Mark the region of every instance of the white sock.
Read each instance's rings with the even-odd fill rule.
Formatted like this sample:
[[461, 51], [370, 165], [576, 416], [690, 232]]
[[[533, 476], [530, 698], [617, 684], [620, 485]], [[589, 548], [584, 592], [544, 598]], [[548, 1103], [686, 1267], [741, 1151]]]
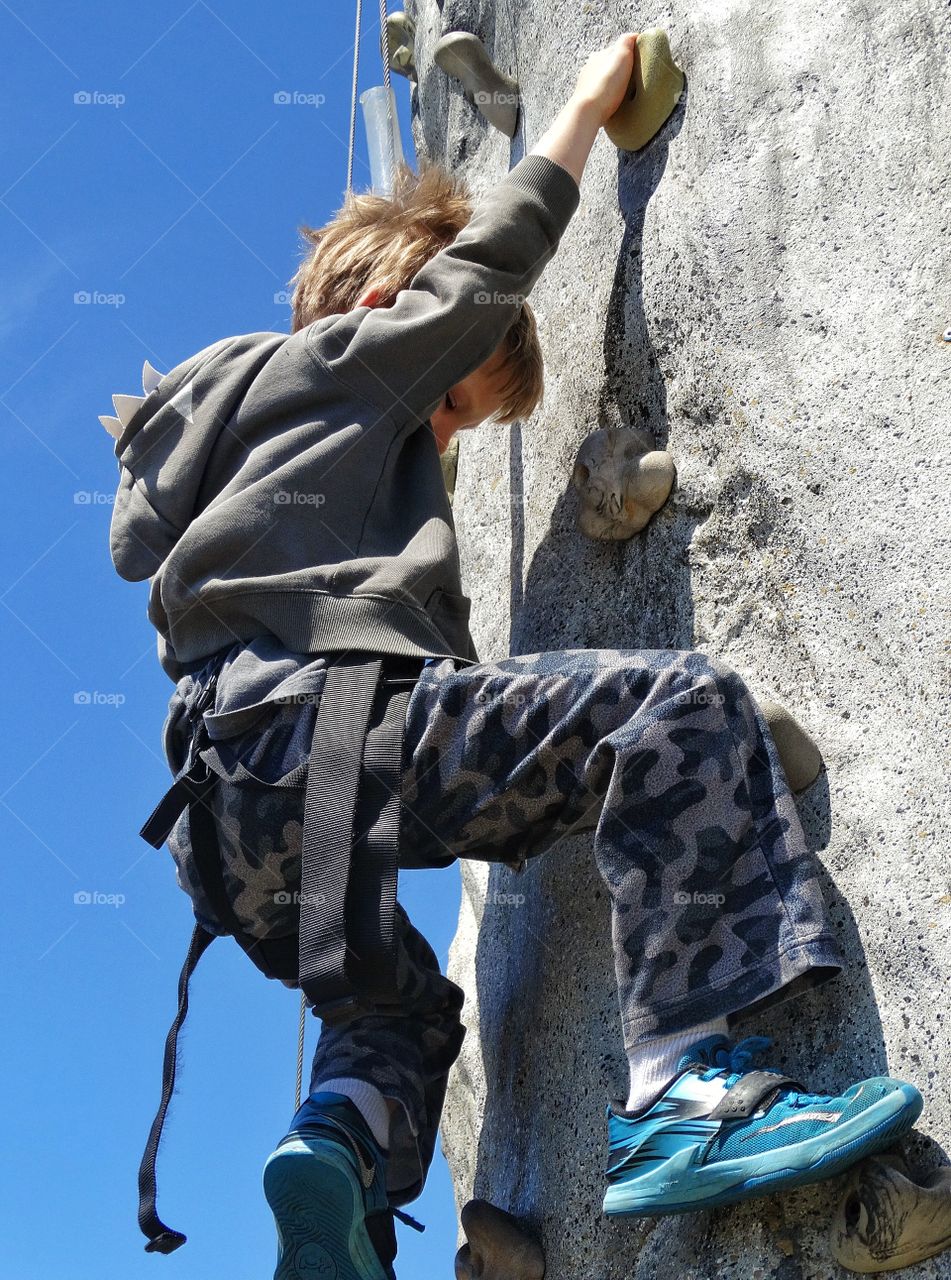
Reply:
[[369, 1083], [355, 1078], [341, 1077], [322, 1081], [312, 1089], [310, 1093], [323, 1092], [334, 1092], [344, 1095], [350, 1099], [361, 1113], [376, 1140], [384, 1149], [388, 1149], [390, 1113], [386, 1098], [376, 1087]]
[[722, 1017], [636, 1046], [628, 1052], [630, 1071], [630, 1086], [626, 1109], [630, 1111], [639, 1111], [677, 1077], [679, 1060], [697, 1041], [714, 1034], [728, 1035], [728, 1018]]

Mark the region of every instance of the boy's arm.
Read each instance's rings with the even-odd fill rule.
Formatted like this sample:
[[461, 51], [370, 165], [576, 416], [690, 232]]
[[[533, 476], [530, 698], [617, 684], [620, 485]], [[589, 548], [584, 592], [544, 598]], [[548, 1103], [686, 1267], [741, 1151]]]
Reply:
[[637, 33], [625, 33], [604, 49], [590, 55], [580, 73], [571, 98], [532, 150], [548, 157], [568, 170], [579, 184], [596, 134], [621, 104], [630, 84]]
[[575, 179], [579, 186], [589, 154], [601, 124], [596, 105], [580, 97], [575, 93], [529, 153], [545, 156], [565, 168]]
[[390, 306], [362, 307], [314, 322], [307, 330], [307, 344], [314, 358], [364, 401], [369, 401], [398, 424], [428, 419], [449, 389], [491, 358], [554, 251], [581, 198], [577, 181], [565, 168], [544, 155], [526, 155], [495, 188], [480, 200], [469, 222], [450, 244], [425, 263]]
[[490, 359], [552, 256], [580, 200], [579, 179], [599, 128], [618, 106], [630, 81], [636, 36], [629, 33], [589, 58], [580, 74], [574, 93], [534, 148], [479, 203], [470, 221], [450, 244], [426, 263], [389, 307], [363, 307], [315, 322], [307, 331], [308, 345], [315, 359], [364, 400], [370, 401], [397, 422], [426, 419], [438, 407], [447, 390]]

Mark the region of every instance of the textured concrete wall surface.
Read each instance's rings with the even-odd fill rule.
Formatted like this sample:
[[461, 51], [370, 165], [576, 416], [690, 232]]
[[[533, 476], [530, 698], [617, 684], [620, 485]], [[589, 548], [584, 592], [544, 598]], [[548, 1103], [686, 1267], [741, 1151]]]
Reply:
[[[908, 1151], [920, 1170], [947, 1161], [951, 1143], [949, 806], [948, 639], [951, 341], [951, 189], [949, 166], [951, 8], [924, 0], [826, 5], [820, 0], [718, 0], [646, 10], [611, 0], [419, 0], [414, 128], [419, 151], [466, 175], [476, 195], [492, 186], [533, 145], [568, 96], [585, 57], [623, 31], [663, 26], [689, 83], [678, 132], [668, 143], [632, 155], [599, 136], [581, 186], [581, 205], [532, 298], [546, 354], [546, 402], [527, 424], [470, 431], [461, 438], [454, 508], [476, 642], [483, 660], [558, 648], [697, 648], [732, 664], [758, 693], [782, 701], [818, 738], [828, 770], [800, 802], [803, 823], [825, 869], [824, 887], [850, 963], [843, 978], [743, 1029], [777, 1037], [773, 1063], [822, 1091], [886, 1071], [918, 1084], [927, 1102]], [[561, 845], [522, 873], [469, 863], [450, 976], [466, 988], [468, 1036], [451, 1085], [443, 1136], [461, 1204], [474, 1194], [525, 1217], [542, 1235], [554, 1279], [838, 1277], [825, 1237], [842, 1180], [718, 1212], [630, 1224], [602, 1218], [606, 1099], [626, 1088], [605, 895], [593, 864], [589, 833]], [[578, 533], [571, 464], [586, 434], [605, 424], [636, 425], [673, 453], [679, 472], [675, 496], [645, 532], [621, 544], [595, 544]], [[522, 89], [522, 117], [513, 141], [489, 127], [431, 53], [447, 30], [473, 31]], [[951, 1252], [904, 1275], [951, 1277]]]

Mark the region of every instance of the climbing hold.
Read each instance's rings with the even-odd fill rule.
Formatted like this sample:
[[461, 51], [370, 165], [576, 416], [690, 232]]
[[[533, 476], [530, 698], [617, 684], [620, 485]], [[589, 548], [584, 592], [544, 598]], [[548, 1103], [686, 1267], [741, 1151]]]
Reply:
[[468, 1202], [462, 1210], [461, 1223], [468, 1242], [457, 1253], [455, 1261], [455, 1280], [542, 1280], [545, 1274], [545, 1258], [539, 1243], [517, 1218], [485, 1201], [477, 1199]]
[[604, 125], [605, 131], [615, 146], [622, 150], [635, 151], [646, 145], [667, 121], [682, 96], [685, 80], [683, 72], [674, 62], [666, 32], [658, 27], [639, 33], [635, 47], [633, 72], [625, 100]]
[[951, 328], [947, 328], [943, 333], [942, 337], [944, 342], [951, 342]]
[[625, 540], [643, 529], [651, 518], [667, 501], [676, 477], [676, 470], [671, 455], [665, 451], [646, 450], [638, 433], [625, 428], [608, 427], [595, 430], [583, 441], [574, 464], [572, 482], [580, 492], [579, 528], [586, 536], [600, 540]]
[[769, 699], [758, 699], [759, 706], [763, 714], [777, 748], [790, 789], [795, 793], [802, 792], [814, 783], [822, 769], [822, 756], [816, 743], [809, 734], [783, 706]]
[[438, 41], [434, 50], [434, 59], [442, 69], [462, 82], [470, 98], [489, 122], [510, 138], [515, 135], [519, 101], [519, 91], [517, 82], [497, 69], [479, 37], [467, 32], [449, 32]]
[[413, 80], [418, 80], [415, 62], [415, 23], [402, 11], [389, 14], [386, 21], [389, 66], [392, 70]]
[[951, 1168], [944, 1166], [935, 1170], [919, 1183], [912, 1178], [906, 1162], [896, 1151], [862, 1160], [854, 1169], [833, 1220], [830, 1237], [831, 1252], [838, 1263], [847, 1269], [862, 1274], [899, 1270], [934, 1256], [951, 1246]]

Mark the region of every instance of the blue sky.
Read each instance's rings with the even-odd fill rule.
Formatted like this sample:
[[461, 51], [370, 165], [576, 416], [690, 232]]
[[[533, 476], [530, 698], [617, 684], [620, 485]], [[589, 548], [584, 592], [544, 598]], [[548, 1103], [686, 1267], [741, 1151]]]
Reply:
[[[192, 1011], [181, 1043], [184, 1066], [159, 1161], [160, 1214], [190, 1240], [167, 1258], [146, 1256], [136, 1222], [136, 1171], [159, 1093], [162, 1047], [192, 920], [188, 900], [175, 884], [171, 857], [141, 841], [138, 830], [168, 782], [159, 736], [172, 686], [159, 667], [146, 611], [147, 585], [121, 582], [109, 558], [108, 531], [117, 471], [112, 442], [98, 422], [113, 392], [137, 393], [144, 358], [163, 371], [223, 335], [288, 328], [289, 308], [281, 296], [299, 260], [298, 225], [327, 220], [344, 199], [350, 102], [353, 8], [286, 0], [281, 5], [178, 3], [25, 6], [0, 0], [0, 42], [6, 51], [0, 212], [3, 291], [0, 297], [0, 398], [5, 444], [0, 630], [5, 696], [0, 821], [8, 877], [2, 960], [7, 1051], [2, 1058], [4, 1119], [0, 1276], [28, 1280], [219, 1276], [261, 1280], [274, 1266], [274, 1226], [260, 1190], [260, 1168], [293, 1113], [297, 994], [264, 980], [230, 941], [212, 947], [192, 984]], [[439, 1156], [426, 1190], [410, 1209], [429, 1227], [423, 1237], [399, 1227], [401, 1275], [451, 1274], [456, 1225], [447, 1171]], [[402, 901], [444, 962], [459, 906], [458, 874], [453, 870], [403, 876]], [[360, 89], [382, 82], [377, 7], [365, 4]], [[394, 75], [406, 155], [414, 163], [407, 80]], [[358, 114], [354, 186], [370, 185], [362, 114]], [[301, 104], [275, 102], [290, 92]]]

